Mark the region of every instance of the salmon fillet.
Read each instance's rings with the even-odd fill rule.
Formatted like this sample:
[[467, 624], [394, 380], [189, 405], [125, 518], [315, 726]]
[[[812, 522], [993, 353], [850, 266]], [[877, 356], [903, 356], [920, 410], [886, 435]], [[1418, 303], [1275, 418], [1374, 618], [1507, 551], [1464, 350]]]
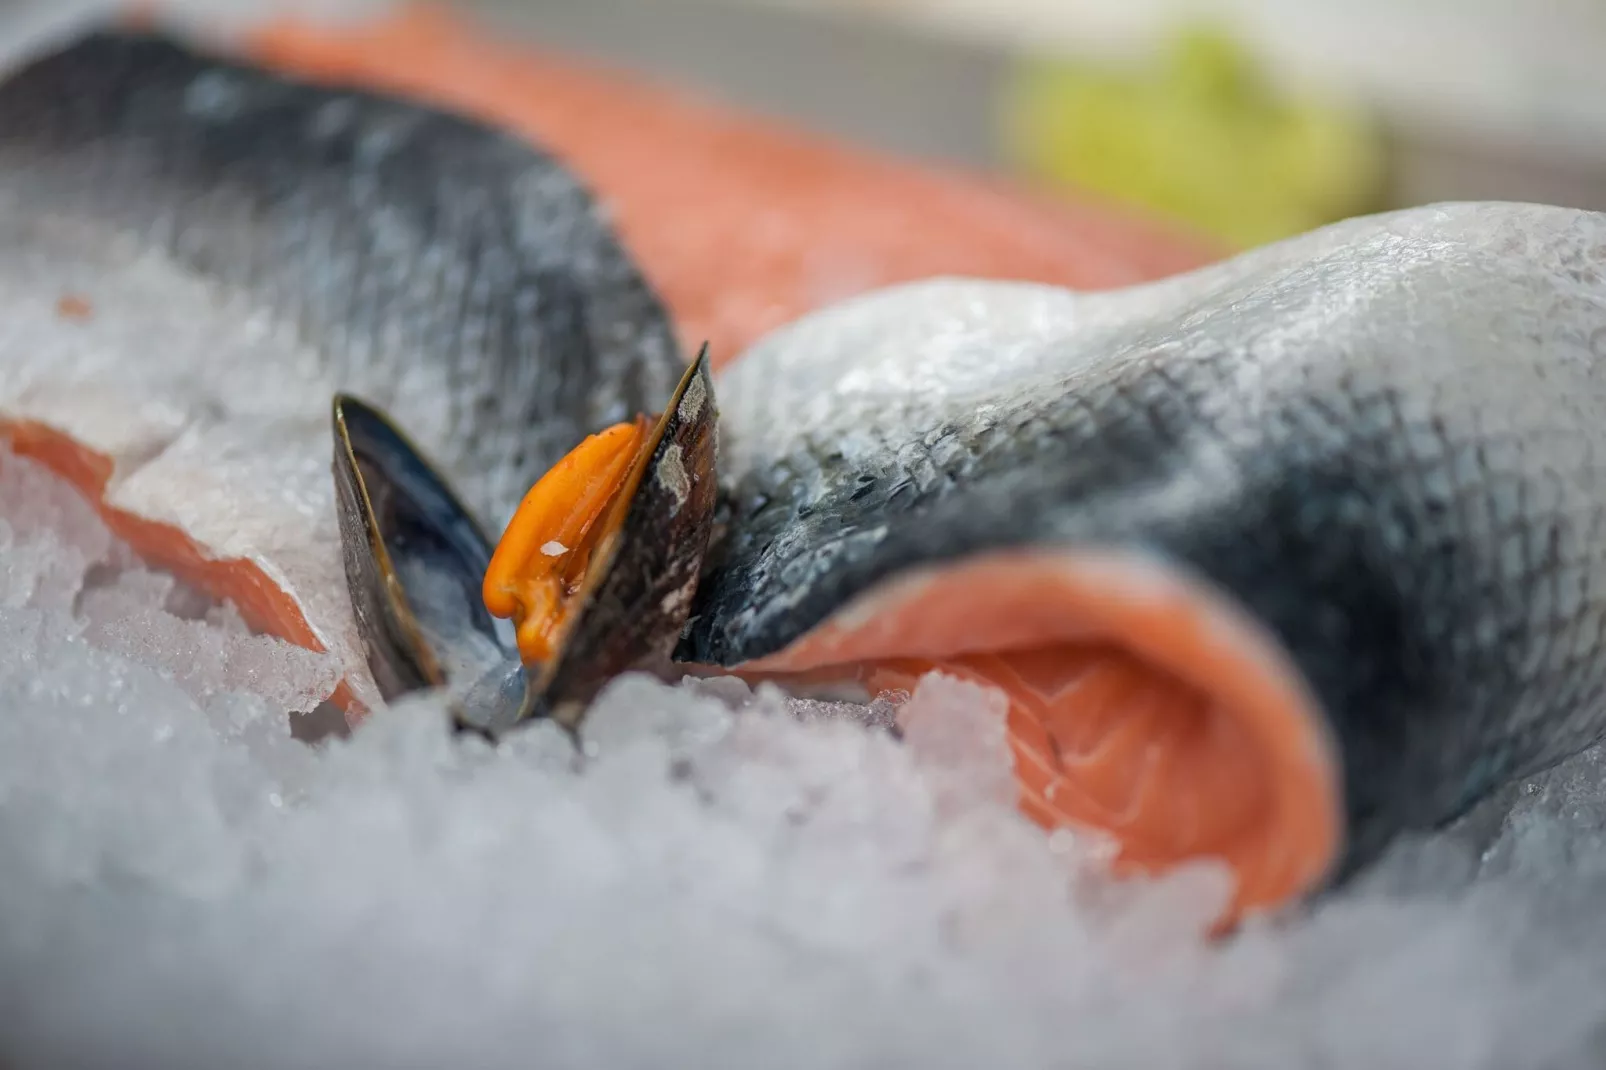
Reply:
[[658, 85], [602, 70], [491, 34], [435, 6], [413, 4], [373, 21], [333, 26], [290, 20], [268, 25], [247, 40], [246, 53], [283, 71], [395, 92], [463, 111], [544, 144], [586, 178], [608, 206], [618, 230], [673, 313], [683, 348], [690, 352], [707, 340], [716, 370], [768, 331], [811, 309], [887, 284], [944, 274], [1031, 280], [1079, 288], [1106, 288], [1140, 282], [1197, 266], [1221, 255], [1212, 243], [1107, 206], [1056, 199], [953, 169], [915, 164], [747, 116]]
[[720, 379], [727, 535], [712, 550], [681, 658], [749, 673], [856, 681], [874, 693], [935, 667], [1005, 689], [1025, 806], [1045, 823], [1090, 825], [1115, 833], [1127, 863], [1150, 868], [1201, 855], [1229, 857], [1240, 876], [1238, 908], [1274, 906], [1359, 870], [1402, 832], [1451, 820], [1495, 787], [1573, 754], [1606, 733], [1606, 543], [1606, 487], [1599, 434], [1606, 396], [1599, 351], [1606, 334], [1606, 215], [1533, 205], [1442, 205], [1345, 222], [1172, 279], [1101, 295], [1019, 283], [943, 279], [891, 288], [803, 318], [763, 341]]
[[[947, 197], [969, 186], [546, 58], [422, 9], [356, 28], [282, 24], [262, 30], [252, 48], [283, 69], [400, 91], [486, 115], [489, 126], [359, 92], [297, 85], [151, 39], [96, 39], [34, 64], [0, 87], [0, 156], [14, 304], [0, 418], [15, 446], [72, 479], [150, 560], [239, 605], [254, 625], [302, 645], [336, 651], [348, 669], [343, 699], [355, 717], [376, 700], [342, 589], [328, 467], [326, 408], [334, 390], [354, 390], [398, 415], [461, 489], [487, 530], [498, 531], [525, 489], [583, 435], [658, 403], [677, 377], [681, 355], [658, 299], [596, 219], [585, 187], [600, 184], [636, 242], [664, 252], [658, 266], [692, 310], [681, 334], [713, 334], [710, 317], [727, 320], [724, 357], [798, 299], [791, 286], [858, 168], [873, 177], [855, 194], [859, 221], [896, 210], [912, 183]], [[1051, 224], [1056, 214], [984, 193], [977, 224], [1008, 235], [1000, 261], [997, 242], [901, 217], [913, 248], [935, 244], [956, 268], [1057, 272], [1072, 264], [1088, 282], [1110, 284], [1197, 258], [1190, 241], [1158, 239], [1138, 269], [1110, 245], [1122, 223]], [[761, 243], [785, 270], [771, 278], [716, 250], [773, 215], [766, 167], [790, 168], [817, 158], [822, 186], [790, 183], [792, 230]], [[833, 252], [868, 264], [899, 246], [882, 224], [874, 238], [839, 232]], [[583, 172], [578, 181], [545, 153], [498, 130], [558, 138]], [[666, 184], [641, 180], [644, 150]], [[921, 271], [923, 263], [904, 259], [888, 271]], [[553, 229], [518, 222], [531, 209]], [[732, 172], [730, 152], [759, 170]]]

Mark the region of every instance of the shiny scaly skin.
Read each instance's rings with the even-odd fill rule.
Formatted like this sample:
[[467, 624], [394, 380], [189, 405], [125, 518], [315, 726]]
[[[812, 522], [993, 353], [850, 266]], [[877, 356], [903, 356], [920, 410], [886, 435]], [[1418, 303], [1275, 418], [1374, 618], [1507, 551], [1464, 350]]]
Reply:
[[[514, 137], [433, 109], [358, 91], [304, 85], [138, 33], [97, 33], [28, 65], [0, 84], [0, 201], [94, 225], [164, 254], [239, 296], [252, 312], [291, 326], [341, 387], [380, 407], [415, 434], [489, 529], [498, 531], [526, 488], [586, 434], [664, 403], [683, 368], [664, 309], [606, 225], [593, 198], [558, 161]], [[398, 388], [411, 369], [433, 364], [450, 389], [406, 392]]]
[[1326, 712], [1343, 762], [1349, 844], [1339, 872], [1354, 871], [1402, 831], [1449, 820], [1506, 779], [1534, 771], [1600, 738], [1606, 724], [1606, 406], [1606, 216], [1554, 208], [1494, 204], [1442, 206], [1347, 222], [1170, 281], [1111, 294], [1079, 295], [1021, 284], [940, 281], [886, 291], [804, 319], [761, 343], [722, 378], [722, 474], [728, 508], [679, 657], [730, 666], [780, 650], [853, 598], [910, 569], [1010, 547], [1124, 547], [1225, 592], [1279, 640]]
[[[1346, 224], [1169, 283], [1097, 298], [999, 286], [878, 296], [796, 326], [760, 348], [721, 383], [727, 517], [681, 656], [728, 665], [778, 650], [856, 595], [909, 568], [1012, 546], [1133, 546], [1227, 591], [1279, 638], [1322, 703], [1341, 747], [1353, 866], [1402, 829], [1448, 819], [1503, 779], [1541, 767], [1601, 735], [1603, 590], [1600, 346], [1606, 338], [1601, 217], [1556, 209], [1460, 205]], [[501, 521], [527, 486], [588, 432], [662, 403], [680, 368], [665, 315], [576, 182], [554, 161], [519, 141], [429, 109], [361, 93], [305, 87], [139, 35], [96, 35], [26, 68], [0, 87], [0, 195], [18, 212], [64, 215], [159, 250], [297, 332], [341, 387], [385, 408], [430, 451], [482, 520]], [[396, 385], [419, 366], [442, 368], [450, 389], [408, 394]], [[1006, 306], [1025, 300], [1059, 327], [1024, 331]], [[955, 344], [955, 311], [973, 321]]]

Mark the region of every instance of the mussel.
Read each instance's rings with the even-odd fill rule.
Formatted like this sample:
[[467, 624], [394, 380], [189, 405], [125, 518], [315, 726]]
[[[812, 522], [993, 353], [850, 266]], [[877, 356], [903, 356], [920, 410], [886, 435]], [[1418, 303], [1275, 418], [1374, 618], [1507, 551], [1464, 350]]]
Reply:
[[[686, 622], [714, 522], [717, 410], [706, 345], [686, 371], [660, 415], [615, 425], [584, 440], [530, 490], [495, 548], [439, 471], [380, 410], [349, 395], [336, 396], [333, 407], [334, 467], [346, 578], [369, 666], [386, 700], [426, 688], [446, 688], [457, 727], [492, 736], [536, 717], [549, 717], [573, 731], [599, 688], [621, 672], [667, 660]], [[493, 620], [492, 610], [515, 623], [512, 637]]]
[[[237, 603], [251, 624], [336, 657], [346, 675], [331, 697], [356, 721], [382, 695], [443, 687], [459, 729], [493, 735], [545, 715], [575, 731], [592, 694], [619, 671], [654, 664], [886, 692], [936, 669], [1004, 690], [1022, 809], [1044, 824], [1101, 828], [1120, 841], [1118, 864], [1151, 872], [1190, 858], [1224, 858], [1239, 876], [1233, 911], [1269, 909], [1342, 882], [1404, 832], [1450, 821], [1493, 790], [1599, 740], [1606, 731], [1606, 373], [1605, 216], [1533, 205], [1445, 205], [1351, 221], [1163, 282], [1100, 295], [985, 280], [932, 281], [864, 296], [785, 326], [721, 373], [719, 416], [706, 353], [685, 368], [668, 311], [581, 178], [549, 152], [471, 119], [389, 96], [286, 79], [146, 34], [96, 33], [31, 62], [0, 84], [0, 272], [16, 343], [0, 387], [0, 432], [81, 485], [141, 553]], [[333, 395], [338, 525], [328, 517], [324, 406]], [[514, 517], [496, 546], [482, 525]]]

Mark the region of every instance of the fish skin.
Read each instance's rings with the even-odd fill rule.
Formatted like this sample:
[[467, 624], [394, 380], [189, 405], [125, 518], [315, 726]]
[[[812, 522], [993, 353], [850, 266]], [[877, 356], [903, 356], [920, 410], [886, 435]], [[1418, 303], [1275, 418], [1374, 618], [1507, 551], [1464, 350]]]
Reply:
[[[96, 32], [15, 72], [0, 88], [0, 198], [13, 212], [57, 214], [105, 227], [242, 297], [250, 312], [287, 324], [315, 359], [309, 370], [385, 409], [420, 440], [487, 526], [498, 531], [526, 488], [586, 434], [661, 404], [684, 367], [665, 310], [613, 235], [589, 192], [553, 157], [513, 136], [439, 110], [359, 91], [317, 87], [190, 49], [163, 37], [134, 32]], [[420, 367], [433, 372], [426, 388], [407, 388]]]
[[1343, 766], [1349, 838], [1339, 878], [1371, 859], [1400, 831], [1446, 822], [1506, 779], [1536, 772], [1606, 733], [1606, 371], [1606, 215], [1531, 205], [1454, 203], [1349, 221], [1167, 281], [1089, 296], [1028, 284], [943, 279], [890, 289], [808, 316], [764, 339], [720, 378], [725, 514], [678, 658], [728, 666], [775, 653], [884, 580], [991, 550], [1056, 547], [1132, 549], [1226, 592], [1281, 643], [1330, 720]]
[[[1345, 756], [1353, 860], [1370, 853], [1401, 825], [1447, 818], [1495, 782], [1557, 759], [1600, 735], [1600, 492], [1592, 419], [1602, 400], [1592, 367], [1602, 338], [1600, 216], [1529, 206], [1453, 206], [1342, 225], [1168, 284], [1094, 298], [992, 283], [939, 305], [980, 305], [981, 336], [998, 331], [985, 309], [1011, 289], [1041, 298], [1032, 316], [1058, 320], [1064, 338], [1023, 361], [1000, 360], [996, 336], [944, 363], [876, 350], [871, 336], [789, 367], [772, 353], [840, 311], [789, 328], [722, 381], [732, 515], [684, 654], [730, 664], [777, 649], [855, 594], [904, 569], [998, 547], [1114, 543], [1142, 546], [1223, 586], [1282, 639], [1333, 719]], [[18, 235], [44, 224], [33, 207], [145, 241], [196, 277], [269, 302], [270, 318], [292, 321], [317, 373], [351, 390], [375, 367], [374, 390], [390, 389], [407, 360], [372, 360], [409, 340], [409, 330], [386, 320], [364, 333], [367, 293], [341, 304], [319, 278], [281, 263], [232, 275], [233, 255], [261, 252], [251, 213], [286, 210], [225, 169], [171, 201], [141, 198], [141, 168], [161, 161], [108, 149], [127, 128], [97, 132], [83, 92], [119, 87], [116, 63], [65, 72], [64, 134], [51, 132], [49, 99], [0, 87], [0, 194]], [[451, 416], [387, 403], [435, 451], [459, 482]], [[891, 294], [863, 303], [928, 342], [953, 324], [913, 314]], [[378, 320], [406, 302], [406, 285], [371, 298]], [[208, 208], [205, 225], [166, 228], [186, 203]], [[974, 380], [957, 400], [928, 389], [968, 370]], [[86, 191], [117, 210], [81, 213]], [[348, 198], [342, 209], [384, 217], [373, 205]], [[197, 425], [176, 414], [174, 443]], [[266, 153], [254, 159], [273, 175], [278, 161]], [[75, 182], [101, 167], [98, 187]], [[1528, 360], [1492, 360], [1505, 347]], [[483, 358], [458, 369], [483, 375]]]
[[92, 33], [34, 61], [0, 81], [0, 365], [0, 435], [10, 426], [43, 425], [112, 463], [102, 498], [109, 509], [181, 532], [208, 562], [244, 562], [295, 618], [253, 616], [253, 622], [332, 653], [344, 668], [349, 720], [379, 703], [346, 591], [331, 475], [330, 398], [344, 391], [386, 408], [446, 473], [485, 529], [498, 532], [529, 484], [579, 440], [622, 415], [661, 406], [683, 369], [664, 310], [608, 230], [591, 198], [555, 159], [497, 130], [398, 100], [296, 84], [141, 33]]
[[608, 203], [618, 230], [671, 309], [687, 354], [707, 340], [716, 372], [765, 333], [825, 304], [886, 285], [942, 274], [1034, 280], [1079, 288], [1113, 287], [1156, 278], [1218, 259], [1227, 250], [1174, 226], [1125, 212], [1113, 204], [1044, 193], [933, 161], [916, 162], [745, 112], [679, 86], [547, 50], [476, 6], [402, 2], [351, 20], [272, 18], [237, 38], [239, 50], [277, 68], [439, 102], [522, 133], [571, 161]]

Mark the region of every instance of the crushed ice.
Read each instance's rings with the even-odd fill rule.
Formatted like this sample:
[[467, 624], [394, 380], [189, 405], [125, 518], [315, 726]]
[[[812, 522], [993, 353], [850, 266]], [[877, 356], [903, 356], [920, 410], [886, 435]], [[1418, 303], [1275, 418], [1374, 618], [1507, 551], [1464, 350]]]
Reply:
[[499, 746], [450, 737], [430, 699], [398, 703], [346, 738], [310, 746], [293, 738], [287, 711], [308, 708], [330, 685], [330, 659], [251, 633], [230, 606], [214, 606], [135, 560], [72, 492], [28, 462], [0, 454], [0, 1062], [8, 1066], [941, 1067], [1013, 1066], [1480, 1067], [1592, 1065], [1600, 1059], [1606, 1013], [1606, 766], [1594, 751], [1492, 802], [1447, 833], [1404, 845], [1374, 874], [1295, 920], [1260, 924], [1218, 946], [1201, 935], [1227, 890], [1222, 872], [1201, 864], [1161, 881], [1114, 884], [1099, 874], [1100, 843], [1063, 834], [1045, 838], [1015, 812], [997, 696], [954, 681], [928, 677], [903, 705], [804, 702], [728, 680], [618, 680], [592, 712], [582, 756], [556, 728], [541, 724]]

